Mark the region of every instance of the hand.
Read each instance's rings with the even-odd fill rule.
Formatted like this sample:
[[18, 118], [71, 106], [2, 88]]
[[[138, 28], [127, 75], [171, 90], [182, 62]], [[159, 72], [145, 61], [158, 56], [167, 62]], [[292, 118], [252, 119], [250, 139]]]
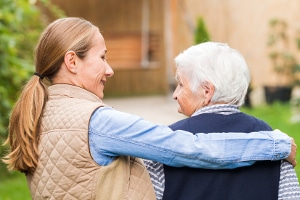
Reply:
[[285, 159], [289, 162], [295, 167], [297, 164], [296, 158], [297, 146], [293, 138], [291, 138], [292, 142], [291, 152], [287, 159]]

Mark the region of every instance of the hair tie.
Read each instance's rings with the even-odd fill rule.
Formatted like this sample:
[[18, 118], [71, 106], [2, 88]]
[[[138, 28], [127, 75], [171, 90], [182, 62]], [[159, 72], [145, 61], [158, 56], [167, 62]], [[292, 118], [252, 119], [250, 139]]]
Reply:
[[41, 80], [42, 78], [43, 80], [44, 76], [36, 72], [34, 72], [34, 75], [38, 76]]

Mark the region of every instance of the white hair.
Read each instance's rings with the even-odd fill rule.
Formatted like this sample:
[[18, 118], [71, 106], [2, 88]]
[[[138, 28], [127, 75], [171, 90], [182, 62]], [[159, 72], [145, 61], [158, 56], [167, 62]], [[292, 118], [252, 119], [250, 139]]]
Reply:
[[230, 48], [227, 44], [214, 42], [206, 42], [190, 47], [175, 58], [175, 62], [177, 69], [183, 73], [189, 81], [192, 92], [196, 93], [201, 83], [208, 82], [214, 85], [215, 91], [211, 101], [214, 103], [223, 102], [240, 106], [244, 103], [245, 96], [247, 92], [251, 77], [248, 67], [242, 55], [234, 49]]

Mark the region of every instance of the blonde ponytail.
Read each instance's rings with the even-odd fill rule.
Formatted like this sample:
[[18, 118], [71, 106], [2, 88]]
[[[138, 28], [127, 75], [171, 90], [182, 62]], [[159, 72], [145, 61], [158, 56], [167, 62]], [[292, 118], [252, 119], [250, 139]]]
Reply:
[[44, 106], [47, 100], [47, 92], [46, 87], [42, 79], [38, 76], [33, 76], [23, 89], [23, 90], [11, 113], [9, 127], [9, 135], [5, 143], [10, 145], [10, 153], [3, 158], [3, 162], [8, 165], [8, 169], [13, 170], [18, 170], [25, 173], [29, 173], [34, 171], [37, 165], [38, 160], [39, 156], [38, 150], [40, 127], [40, 121]]

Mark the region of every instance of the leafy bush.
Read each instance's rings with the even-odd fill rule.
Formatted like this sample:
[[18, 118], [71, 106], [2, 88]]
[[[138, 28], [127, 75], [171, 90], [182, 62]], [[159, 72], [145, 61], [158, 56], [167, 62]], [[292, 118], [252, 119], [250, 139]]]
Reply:
[[[285, 20], [279, 19], [272, 19], [269, 23], [270, 33], [268, 39], [269, 57], [272, 63], [274, 71], [277, 73], [278, 77], [277, 81], [279, 85], [286, 85], [293, 86], [300, 85], [300, 77], [299, 79], [300, 71], [300, 64], [297, 58], [297, 52], [294, 52], [296, 48], [300, 49], [300, 45], [299, 41], [300, 41], [299, 33], [295, 39], [289, 35], [290, 30], [288, 24]], [[297, 33], [300, 30], [291, 30]]]
[[196, 44], [203, 43], [201, 42], [206, 42], [210, 40], [210, 37], [208, 32], [203, 18], [201, 17], [199, 17], [197, 21], [196, 31], [195, 32], [194, 39]]
[[[18, 92], [32, 74], [34, 69], [33, 55], [36, 43], [40, 34], [47, 23], [46, 19], [37, 5], [36, 2], [27, 0], [1, 0], [0, 3], [0, 70], [0, 128], [0, 142], [2, 144], [7, 135], [7, 129], [10, 111], [18, 96]], [[40, 6], [47, 7], [52, 14], [52, 11], [57, 9], [56, 7], [52, 7], [48, 0], [38, 1]], [[1, 144], [0, 146], [0, 156], [2, 155]], [[54, 16], [58, 13], [57, 11]]]

